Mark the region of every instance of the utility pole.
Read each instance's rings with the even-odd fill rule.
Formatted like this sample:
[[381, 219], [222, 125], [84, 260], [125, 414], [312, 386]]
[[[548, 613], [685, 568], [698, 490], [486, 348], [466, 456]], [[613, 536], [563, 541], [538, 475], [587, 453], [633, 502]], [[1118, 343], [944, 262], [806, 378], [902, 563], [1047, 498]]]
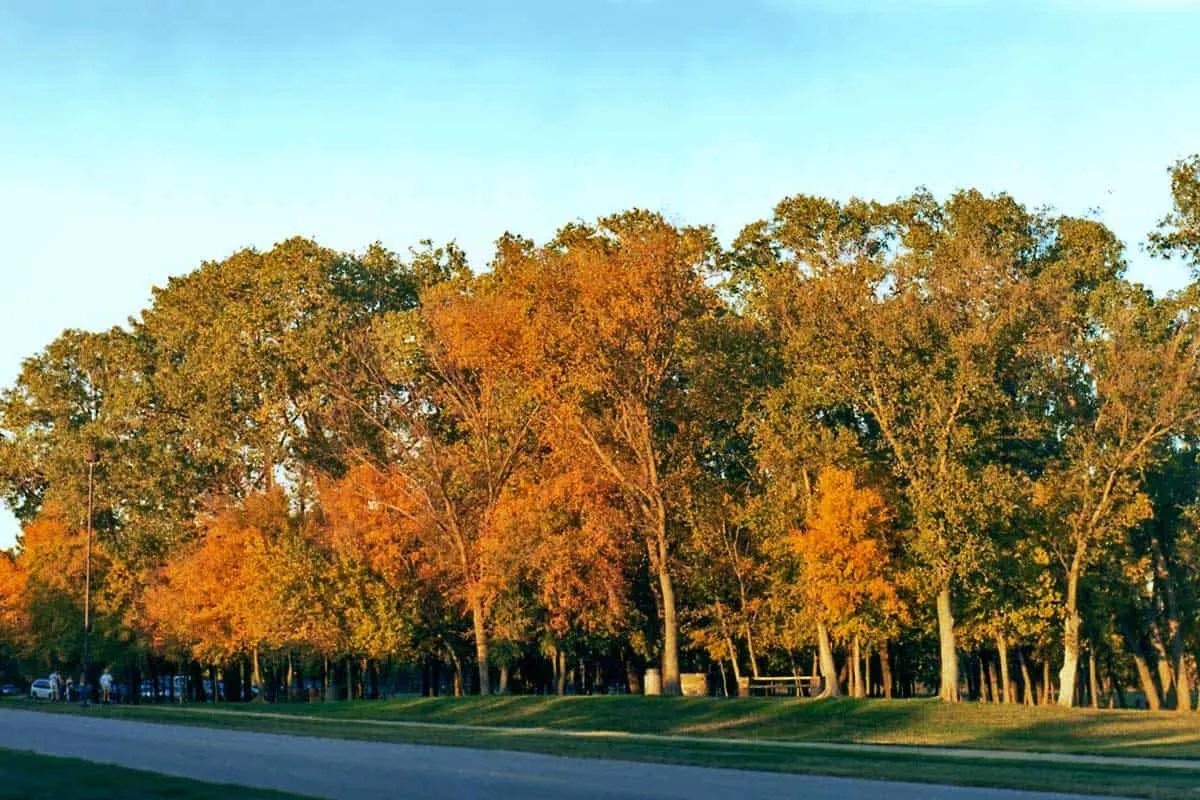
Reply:
[[98, 460], [98, 454], [94, 448], [90, 448], [87, 452], [85, 457], [88, 469], [88, 501], [86, 527], [87, 533], [85, 576], [84, 638], [83, 647], [83, 675], [87, 677], [89, 666], [90, 612], [90, 581], [93, 527], [94, 475], [94, 468]]

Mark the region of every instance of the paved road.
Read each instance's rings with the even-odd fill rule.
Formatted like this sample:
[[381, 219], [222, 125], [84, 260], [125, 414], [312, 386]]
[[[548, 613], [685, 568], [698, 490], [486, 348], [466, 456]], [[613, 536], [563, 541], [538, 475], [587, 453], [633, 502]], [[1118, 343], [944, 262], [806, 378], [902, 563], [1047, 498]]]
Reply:
[[733, 797], [862, 800], [881, 797], [938, 800], [1001, 800], [1066, 799], [1073, 796], [700, 768], [694, 767], [568, 758], [525, 753], [327, 739], [157, 724], [91, 717], [0, 710], [0, 746], [98, 761], [196, 779], [283, 790], [317, 797], [360, 800], [411, 798], [438, 800], [490, 798], [641, 800], [702, 800]]

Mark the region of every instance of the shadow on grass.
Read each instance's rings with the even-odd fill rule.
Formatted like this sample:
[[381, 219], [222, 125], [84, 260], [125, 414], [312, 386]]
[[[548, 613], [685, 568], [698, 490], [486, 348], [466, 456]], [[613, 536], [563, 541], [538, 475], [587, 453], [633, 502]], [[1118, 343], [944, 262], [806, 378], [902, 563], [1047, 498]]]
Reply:
[[546, 728], [768, 740], [916, 745], [1129, 756], [1200, 759], [1200, 717], [1166, 712], [1100, 710], [971, 704], [948, 705], [928, 699], [887, 701], [841, 698], [806, 700], [775, 698], [680, 698], [625, 696], [506, 696], [502, 697], [399, 698], [385, 701], [347, 701], [244, 706], [239, 704], [218, 706], [224, 710], [313, 716], [332, 721], [390, 721], [528, 728]]

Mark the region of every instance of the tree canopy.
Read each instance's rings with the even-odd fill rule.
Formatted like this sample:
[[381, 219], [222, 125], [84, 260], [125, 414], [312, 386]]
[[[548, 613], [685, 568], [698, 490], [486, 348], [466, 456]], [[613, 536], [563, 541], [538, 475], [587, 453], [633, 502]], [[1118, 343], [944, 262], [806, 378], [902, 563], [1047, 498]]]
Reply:
[[[922, 190], [890, 202], [791, 195], [724, 247], [712, 231], [640, 209], [565, 225], [544, 243], [505, 233], [487, 270], [472, 271], [457, 246], [423, 242], [403, 257], [378, 245], [341, 253], [300, 237], [207, 263], [166, 283], [126, 326], [95, 333], [69, 329], [26, 361], [14, 385], [0, 392], [0, 496], [23, 524], [17, 548], [0, 556], [0, 652], [28, 670], [76, 664], [82, 649], [81, 555], [93, 530], [93, 637], [102, 659], [130, 670], [221, 671], [229, 684], [300, 686], [315, 671], [361, 695], [412, 667], [433, 692], [447, 669], [455, 691], [599, 691], [620, 684], [638, 691], [645, 668], [660, 668], [665, 693], [681, 692], [684, 672], [710, 673], [717, 691], [744, 691], [747, 674], [820, 674], [826, 694], [937, 694], [945, 701], [1132, 703], [1189, 710], [1200, 645], [1198, 542], [1200, 407], [1200, 282], [1160, 297], [1126, 278], [1126, 246], [1102, 224], [966, 189], [941, 200]], [[1200, 156], [1170, 168], [1172, 204], [1146, 242], [1151, 255], [1185, 264], [1200, 281]]]

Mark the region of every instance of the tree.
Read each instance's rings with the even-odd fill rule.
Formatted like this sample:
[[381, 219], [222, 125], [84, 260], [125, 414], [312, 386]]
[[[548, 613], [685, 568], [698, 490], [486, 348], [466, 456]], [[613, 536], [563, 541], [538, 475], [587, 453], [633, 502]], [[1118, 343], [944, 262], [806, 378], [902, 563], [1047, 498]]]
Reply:
[[1173, 301], [1156, 301], [1143, 291], [1130, 287], [1107, 298], [1096, 334], [1074, 344], [1074, 368], [1088, 391], [1077, 402], [1067, 397], [1061, 405], [1072, 408], [1058, 429], [1064, 447], [1038, 482], [1036, 501], [1048, 514], [1052, 548], [1065, 574], [1063, 664], [1060, 674], [1059, 704], [1073, 705], [1078, 668], [1081, 619], [1079, 604], [1080, 586], [1089, 569], [1113, 550], [1127, 532], [1153, 512], [1144, 485], [1146, 472], [1164, 457], [1171, 439], [1184, 434], [1200, 417], [1200, 325], [1191, 292]]
[[[872, 611], [879, 617], [895, 617], [902, 614], [903, 607], [895, 586], [890, 529], [894, 519], [882, 496], [872, 488], [860, 486], [853, 471], [825, 467], [817, 478], [815, 506], [804, 529], [794, 534], [794, 544], [803, 559], [801, 578], [805, 600], [815, 611], [821, 670], [825, 696], [841, 694], [830, 642], [830, 627], [853, 640], [856, 660], [859, 652], [859, 640], [871, 627], [869, 620]], [[861, 681], [855, 681], [861, 697]]]
[[526, 333], [506, 298], [490, 289], [490, 280], [461, 277], [425, 291], [420, 309], [384, 317], [378, 325], [377, 372], [386, 409], [376, 418], [392, 439], [383, 464], [370, 460], [379, 477], [369, 485], [378, 491], [362, 499], [380, 505], [404, 520], [400, 530], [422, 544], [421, 558], [437, 560], [439, 573], [451, 578], [450, 590], [472, 620], [481, 694], [489, 694], [489, 617], [495, 592], [492, 556], [497, 535], [496, 513], [536, 444], [540, 405], [508, 365], [524, 350]]
[[1200, 273], [1200, 155], [1178, 161], [1170, 170], [1174, 211], [1160, 222], [1158, 230], [1150, 235], [1151, 250], [1162, 257], [1178, 256], [1191, 266], [1194, 274]]
[[158, 641], [187, 648], [196, 659], [209, 664], [225, 662], [242, 655], [253, 656], [255, 682], [262, 686], [258, 656], [263, 649], [277, 645], [290, 624], [282, 615], [273, 569], [275, 546], [289, 535], [292, 523], [282, 491], [276, 489], [269, 493], [251, 495], [241, 503], [221, 508], [201, 521], [202, 533], [198, 541], [179, 552], [164, 566], [160, 581], [150, 590], [146, 602], [147, 616]]
[[997, 438], [1011, 427], [1014, 401], [1004, 379], [1028, 325], [1026, 287], [1036, 230], [1030, 215], [1007, 197], [989, 199], [964, 191], [942, 206], [924, 194], [887, 207], [853, 201], [844, 205], [813, 198], [791, 198], [780, 204], [772, 221], [751, 228], [742, 236], [741, 249], [749, 260], [751, 284], [760, 295], [779, 297], [765, 306], [785, 335], [785, 359], [811, 424], [851, 430], [864, 448], [881, 448], [903, 491], [916, 533], [911, 546], [936, 599], [940, 632], [943, 700], [957, 700], [958, 675], [952, 602], [953, 585], [969, 573], [987, 541], [989, 504], [984, 499], [996, 482], [989, 463]]
[[0, 641], [4, 642], [5, 646], [17, 652], [24, 650], [28, 647], [30, 637], [35, 633], [32, 629], [27, 600], [27, 575], [12, 553], [0, 550]]
[[678, 499], [697, 469], [695, 444], [696, 420], [688, 403], [691, 336], [698, 324], [716, 313], [719, 303], [704, 281], [718, 249], [709, 229], [676, 228], [654, 213], [632, 211], [600, 219], [595, 227], [574, 224], [564, 227], [553, 241], [539, 249], [507, 239], [496, 269], [523, 304], [523, 315], [531, 329], [533, 346], [524, 366], [528, 382], [547, 409], [551, 446], [577, 455], [619, 487], [637, 521], [637, 529], [648, 556], [661, 609], [663, 692], [679, 693], [679, 625], [674, 573], [674, 551], [687, 523]]

